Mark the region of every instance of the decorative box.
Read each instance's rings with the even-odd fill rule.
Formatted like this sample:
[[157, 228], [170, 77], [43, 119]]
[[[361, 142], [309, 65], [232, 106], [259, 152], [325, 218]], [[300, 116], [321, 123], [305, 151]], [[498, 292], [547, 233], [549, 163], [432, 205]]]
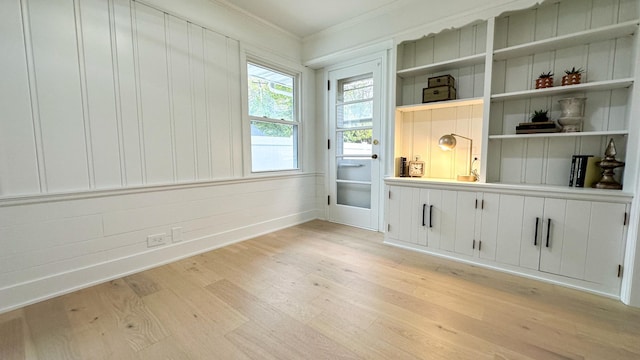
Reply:
[[441, 76], [428, 78], [428, 87], [430, 88], [444, 86], [450, 86], [454, 88], [455, 88], [455, 79], [450, 75], [445, 75]]
[[452, 86], [440, 86], [438, 87], [431, 87], [423, 89], [423, 97], [422, 102], [424, 103], [447, 100], [452, 100], [456, 99], [456, 89]]

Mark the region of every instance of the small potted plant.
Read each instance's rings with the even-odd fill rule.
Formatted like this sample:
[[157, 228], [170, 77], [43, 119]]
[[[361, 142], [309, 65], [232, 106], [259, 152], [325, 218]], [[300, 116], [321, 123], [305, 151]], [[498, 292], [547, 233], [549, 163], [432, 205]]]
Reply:
[[531, 122], [535, 123], [542, 122], [547, 122], [549, 121], [548, 114], [548, 110], [535, 110], [531, 117]]
[[553, 83], [554, 79], [553, 78], [554, 74], [551, 72], [547, 72], [539, 75], [538, 79], [536, 79], [535, 85], [536, 89], [544, 88], [553, 87]]
[[583, 69], [581, 68], [576, 69], [575, 67], [571, 67], [573, 68], [569, 70], [565, 70], [565, 74], [567, 74], [562, 77], [562, 86], [569, 85], [580, 84], [581, 82], [581, 74], [583, 73]]

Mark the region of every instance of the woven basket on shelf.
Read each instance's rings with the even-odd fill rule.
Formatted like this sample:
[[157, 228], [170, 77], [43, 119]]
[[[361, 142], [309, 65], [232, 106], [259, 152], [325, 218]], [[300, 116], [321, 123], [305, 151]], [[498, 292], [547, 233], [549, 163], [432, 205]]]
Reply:
[[578, 74], [568, 74], [563, 76], [562, 79], [562, 86], [580, 84], [581, 82], [581, 73], [576, 73]]
[[549, 77], [545, 78], [540, 78], [536, 79], [535, 84], [535, 88], [537, 89], [553, 87], [553, 81], [554, 81], [553, 77]]

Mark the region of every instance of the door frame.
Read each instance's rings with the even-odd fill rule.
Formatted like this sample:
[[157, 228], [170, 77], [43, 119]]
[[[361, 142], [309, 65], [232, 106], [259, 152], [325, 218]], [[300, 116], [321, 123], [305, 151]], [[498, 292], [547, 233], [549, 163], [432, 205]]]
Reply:
[[[327, 139], [332, 138], [330, 132], [331, 126], [330, 121], [331, 117], [329, 112], [331, 108], [329, 92], [327, 87], [330, 80], [330, 72], [354, 66], [371, 61], [379, 61], [381, 66], [380, 71], [380, 121], [379, 130], [380, 134], [379, 139], [381, 143], [378, 153], [380, 159], [380, 163], [378, 176], [378, 219], [377, 226], [370, 229], [384, 233], [385, 214], [384, 209], [384, 177], [391, 162], [386, 157], [390, 149], [393, 150], [392, 136], [393, 128], [389, 120], [390, 86], [391, 83], [389, 69], [391, 47], [371, 54], [335, 64], [324, 68], [323, 83], [317, 88], [324, 89], [323, 115], [324, 129], [320, 143], [324, 152], [324, 186], [325, 198], [329, 196], [331, 183], [330, 175], [331, 171], [331, 160], [329, 156], [329, 150], [327, 147]], [[324, 201], [324, 209], [325, 219], [329, 219], [330, 210], [328, 204]]]

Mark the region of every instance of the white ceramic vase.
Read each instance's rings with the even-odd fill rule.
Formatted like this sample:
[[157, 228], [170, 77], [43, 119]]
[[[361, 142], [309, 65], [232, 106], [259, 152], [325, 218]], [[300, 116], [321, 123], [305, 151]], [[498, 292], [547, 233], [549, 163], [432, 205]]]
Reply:
[[566, 98], [558, 100], [562, 111], [560, 119], [558, 119], [558, 123], [562, 126], [562, 132], [577, 132], [581, 131], [584, 114], [586, 97], [575, 97], [573, 98]]

